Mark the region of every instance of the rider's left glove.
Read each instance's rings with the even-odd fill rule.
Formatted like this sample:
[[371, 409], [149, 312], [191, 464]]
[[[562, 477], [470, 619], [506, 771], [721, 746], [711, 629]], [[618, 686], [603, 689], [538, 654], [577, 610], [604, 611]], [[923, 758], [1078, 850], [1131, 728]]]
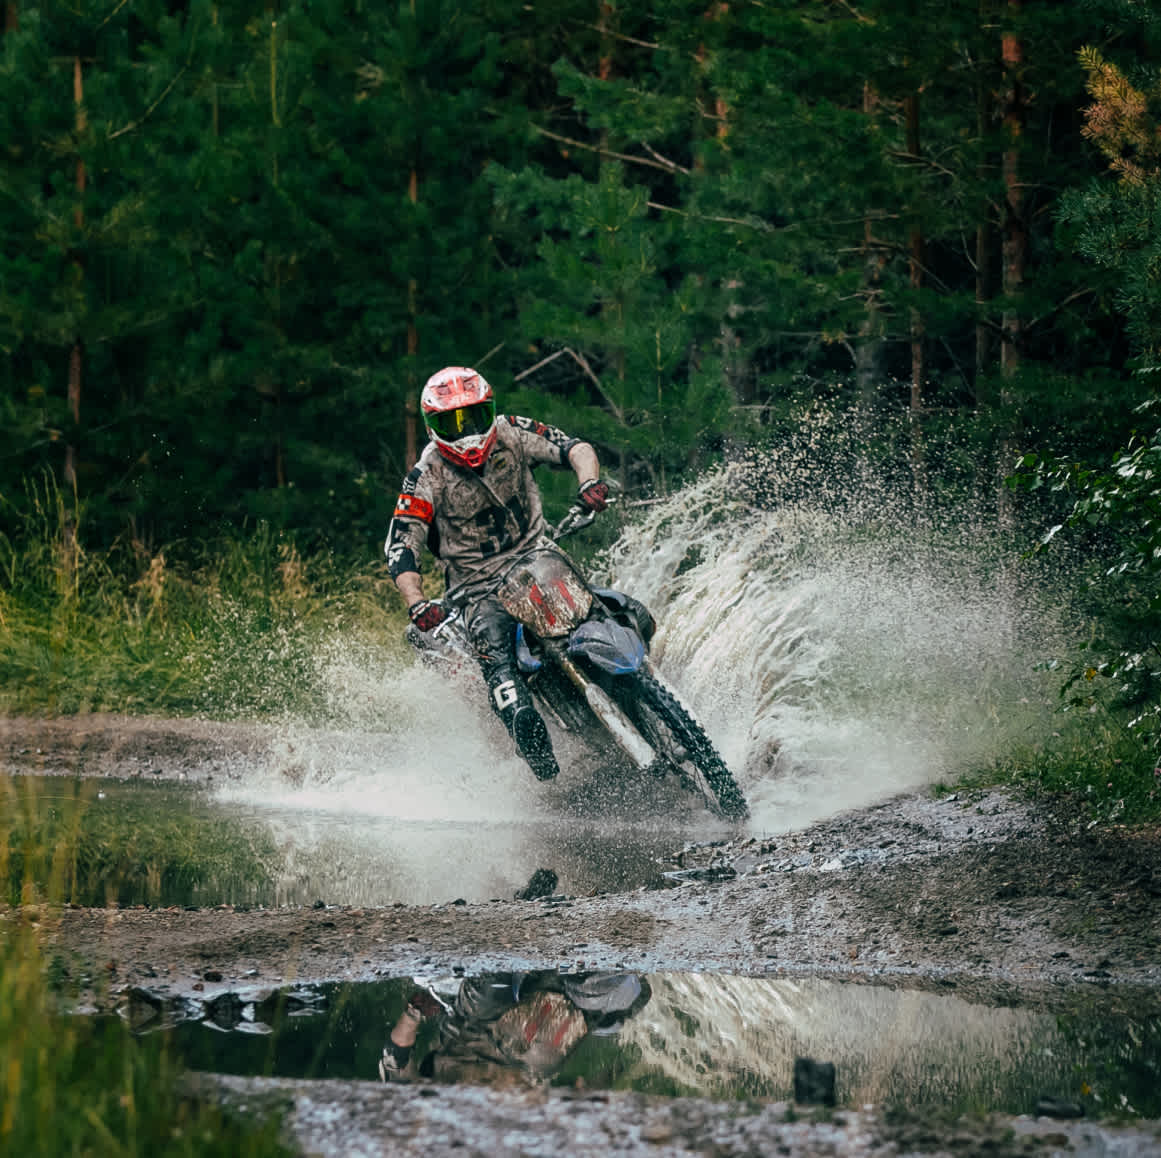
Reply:
[[594, 513], [602, 512], [607, 509], [609, 498], [609, 486], [598, 479], [593, 479], [582, 485], [578, 491], [578, 500], [586, 509]]
[[420, 631], [429, 632], [433, 630], [446, 620], [448, 616], [448, 611], [441, 602], [426, 600], [421, 600], [411, 605], [408, 609], [409, 619]]
[[445, 1008], [436, 997], [426, 990], [414, 990], [407, 1000], [406, 1013], [419, 1021], [428, 1020], [441, 1016], [445, 1012]]

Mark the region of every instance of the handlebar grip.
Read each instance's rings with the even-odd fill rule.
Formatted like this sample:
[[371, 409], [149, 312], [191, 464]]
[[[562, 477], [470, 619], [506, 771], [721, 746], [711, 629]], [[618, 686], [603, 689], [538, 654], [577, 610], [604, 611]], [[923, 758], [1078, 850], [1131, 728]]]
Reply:
[[431, 634], [433, 638], [438, 639], [455, 625], [461, 616], [461, 611], [457, 608], [451, 611], [445, 619], [434, 628], [432, 630]]

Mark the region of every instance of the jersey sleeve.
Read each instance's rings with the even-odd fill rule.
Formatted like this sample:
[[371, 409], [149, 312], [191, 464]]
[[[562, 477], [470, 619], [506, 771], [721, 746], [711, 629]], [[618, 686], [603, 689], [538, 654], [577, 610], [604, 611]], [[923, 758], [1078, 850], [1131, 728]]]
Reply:
[[385, 545], [389, 573], [395, 579], [400, 573], [419, 570], [419, 557], [423, 547], [428, 541], [434, 519], [434, 507], [422, 466], [417, 466], [406, 476], [396, 502]]
[[559, 429], [529, 418], [513, 415], [504, 415], [499, 420], [507, 423], [515, 430], [524, 449], [534, 463], [544, 463], [554, 466], [568, 466], [568, 452], [582, 441], [569, 436]]

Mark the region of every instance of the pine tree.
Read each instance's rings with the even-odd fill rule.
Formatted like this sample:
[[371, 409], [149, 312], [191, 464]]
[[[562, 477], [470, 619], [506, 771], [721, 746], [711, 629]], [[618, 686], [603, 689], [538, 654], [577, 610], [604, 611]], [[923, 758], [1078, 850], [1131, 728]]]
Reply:
[[[187, 287], [174, 275], [174, 250], [157, 223], [158, 194], [144, 141], [185, 96], [198, 25], [207, 12], [196, 4], [181, 18], [170, 17], [164, 5], [142, 4], [133, 10], [84, 3], [65, 9], [49, 5], [24, 5], [0, 43], [0, 133], [5, 150], [0, 189], [0, 340], [9, 358], [9, 453], [20, 470], [47, 469], [63, 482], [63, 493], [94, 504], [95, 518], [124, 496], [124, 483], [143, 453], [133, 425], [142, 415], [131, 365], [182, 306]], [[65, 521], [66, 553], [74, 548], [76, 510], [71, 503]]]
[[1084, 135], [1098, 146], [1116, 180], [1097, 180], [1084, 189], [1070, 191], [1064, 201], [1064, 215], [1080, 227], [1079, 247], [1084, 256], [1114, 271], [1117, 277], [1117, 303], [1127, 318], [1130, 333], [1136, 344], [1141, 372], [1161, 375], [1161, 121], [1155, 111], [1161, 101], [1161, 78], [1155, 70], [1135, 85], [1123, 70], [1089, 45], [1078, 54], [1088, 77], [1088, 90], [1094, 102], [1085, 109]]

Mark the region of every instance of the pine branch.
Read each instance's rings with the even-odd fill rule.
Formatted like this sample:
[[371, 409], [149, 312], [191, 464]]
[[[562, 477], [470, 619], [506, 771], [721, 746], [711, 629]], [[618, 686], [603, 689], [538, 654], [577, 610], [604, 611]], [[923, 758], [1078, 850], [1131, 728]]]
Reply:
[[594, 385], [619, 422], [624, 422], [623, 412], [609, 396], [600, 380], [584, 357], [568, 347], [564, 347], [516, 375], [512, 381], [517, 382], [530, 375], [564, 354], [569, 354]]
[[662, 44], [643, 40], [620, 33], [603, 26], [588, 22], [576, 20], [569, 20], [570, 24], [593, 31], [599, 32], [602, 36], [614, 40], [653, 50], [670, 51], [669, 46]]
[[717, 223], [738, 225], [764, 232], [787, 232], [797, 227], [791, 226], [780, 229], [760, 219], [744, 219], [713, 215], [695, 214], [675, 207], [652, 201], [647, 201], [647, 207], [660, 211], [671, 213], [691, 219]]
[[146, 110], [140, 117], [108, 135], [107, 140], [113, 140], [137, 129], [151, 116], [164, 101], [188, 69], [188, 64], [182, 67], [154, 102]]
[[541, 126], [532, 124], [532, 128], [542, 135], [573, 147], [582, 149], [609, 158], [646, 166], [666, 172], [681, 172], [688, 175], [688, 170], [682, 169], [674, 163], [666, 161], [662, 162], [610, 150], [558, 134]]

